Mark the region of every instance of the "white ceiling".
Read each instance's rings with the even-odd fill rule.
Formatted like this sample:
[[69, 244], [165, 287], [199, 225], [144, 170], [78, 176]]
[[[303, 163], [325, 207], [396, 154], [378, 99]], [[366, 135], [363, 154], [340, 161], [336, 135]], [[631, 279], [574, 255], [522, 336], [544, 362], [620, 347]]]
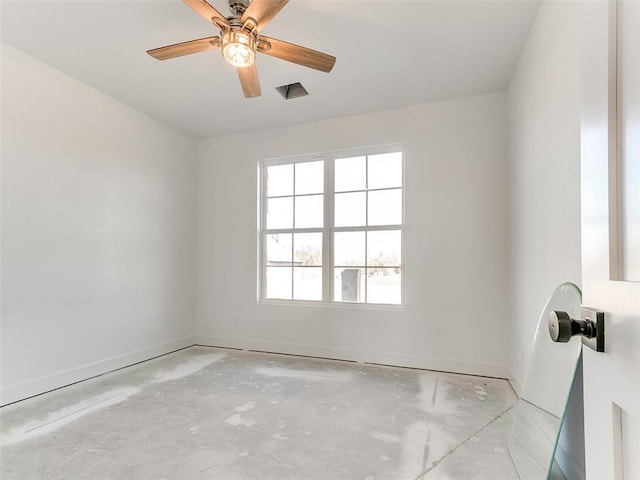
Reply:
[[[412, 0], [292, 0], [261, 33], [337, 56], [333, 72], [326, 74], [260, 54], [256, 62], [264, 95], [251, 99], [244, 99], [235, 70], [225, 62], [217, 50], [159, 62], [145, 53], [148, 49], [217, 34], [217, 29], [179, 0], [30, 1], [22, 0], [1, 2], [1, 36], [3, 41], [158, 120], [196, 138], [201, 138], [375, 111], [498, 90], [506, 88], [539, 6], [539, 0]], [[274, 90], [276, 86], [300, 81], [309, 90], [309, 97], [285, 100]], [[222, 13], [228, 13], [227, 0], [209, 0]]]

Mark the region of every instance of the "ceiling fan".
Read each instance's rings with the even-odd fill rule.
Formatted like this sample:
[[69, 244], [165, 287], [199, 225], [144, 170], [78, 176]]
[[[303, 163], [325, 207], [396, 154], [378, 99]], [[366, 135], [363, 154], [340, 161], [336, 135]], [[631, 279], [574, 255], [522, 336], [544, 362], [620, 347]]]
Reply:
[[209, 50], [221, 47], [224, 58], [237, 69], [244, 96], [248, 98], [260, 96], [261, 90], [255, 63], [256, 51], [264, 54], [324, 72], [331, 72], [337, 58], [311, 49], [259, 34], [261, 30], [276, 16], [289, 0], [228, 0], [232, 16], [225, 17], [205, 0], [183, 0], [187, 5], [220, 30], [220, 35], [203, 38], [148, 50], [147, 53], [158, 60], [164, 60]]

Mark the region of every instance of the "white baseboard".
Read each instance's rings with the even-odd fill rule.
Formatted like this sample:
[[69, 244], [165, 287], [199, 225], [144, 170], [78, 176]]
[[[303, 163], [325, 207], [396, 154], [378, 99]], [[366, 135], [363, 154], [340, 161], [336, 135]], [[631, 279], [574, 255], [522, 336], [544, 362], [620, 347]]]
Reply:
[[6, 387], [0, 391], [0, 405], [5, 405], [91, 378], [121, 368], [184, 348], [194, 345], [194, 337], [183, 338], [152, 346], [103, 360], [25, 382]]
[[506, 366], [501, 365], [424, 356], [416, 356], [390, 352], [381, 352], [339, 348], [327, 346], [300, 344], [293, 344], [242, 338], [210, 336], [195, 336], [194, 340], [197, 345], [231, 348], [308, 356], [406, 367], [473, 375], [492, 377], [506, 379], [510, 372]]
[[509, 369], [509, 373], [507, 379], [512, 388], [519, 398], [522, 390], [522, 385], [519, 379], [516, 378], [516, 376], [513, 371]]
[[308, 356], [396, 366], [508, 379], [514, 389], [519, 394], [519, 383], [517, 390], [513, 383], [510, 370], [505, 366], [501, 365], [424, 356], [417, 356], [391, 352], [382, 352], [340, 348], [316, 345], [294, 344], [230, 337], [204, 336], [196, 336], [179, 339], [110, 358], [18, 384], [6, 387], [0, 391], [0, 406], [5, 405], [69, 385], [184, 348], [196, 345], [231, 348]]

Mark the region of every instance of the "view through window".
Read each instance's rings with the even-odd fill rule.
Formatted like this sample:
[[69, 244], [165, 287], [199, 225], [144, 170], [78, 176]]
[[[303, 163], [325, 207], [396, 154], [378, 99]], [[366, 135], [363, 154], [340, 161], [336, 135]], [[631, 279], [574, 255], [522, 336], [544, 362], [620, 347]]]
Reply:
[[403, 154], [399, 148], [354, 155], [339, 155], [265, 162], [261, 164], [262, 179], [261, 198], [261, 299], [266, 300], [297, 300], [335, 302], [384, 304], [402, 304], [403, 166]]

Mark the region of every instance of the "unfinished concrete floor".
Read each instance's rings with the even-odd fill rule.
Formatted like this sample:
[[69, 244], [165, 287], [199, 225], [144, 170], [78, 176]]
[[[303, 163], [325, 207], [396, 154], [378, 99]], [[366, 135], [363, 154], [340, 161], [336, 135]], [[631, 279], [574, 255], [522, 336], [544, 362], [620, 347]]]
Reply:
[[0, 474], [2, 480], [75, 479], [124, 480], [258, 479], [345, 480], [514, 479], [518, 478], [506, 448], [516, 398], [505, 380], [300, 357], [201, 347], [194, 347], [2, 408], [2, 452]]

